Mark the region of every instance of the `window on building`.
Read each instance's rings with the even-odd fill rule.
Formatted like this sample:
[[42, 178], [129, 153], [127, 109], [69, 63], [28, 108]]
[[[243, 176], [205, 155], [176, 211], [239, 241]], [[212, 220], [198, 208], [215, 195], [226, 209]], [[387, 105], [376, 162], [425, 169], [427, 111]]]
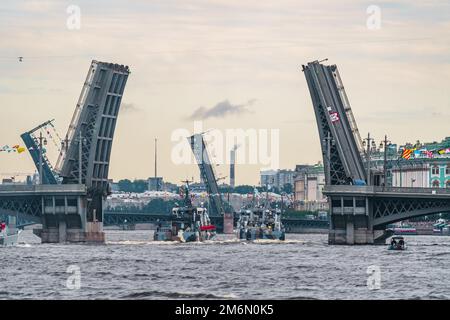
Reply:
[[450, 175], [450, 164], [447, 164], [446, 169], [446, 175]]
[[447, 180], [446, 184], [446, 188], [450, 188], [450, 180]]
[[432, 167], [432, 175], [439, 175], [439, 166], [436, 165]]
[[440, 187], [440, 183], [439, 180], [435, 180], [432, 182], [432, 186], [435, 187]]

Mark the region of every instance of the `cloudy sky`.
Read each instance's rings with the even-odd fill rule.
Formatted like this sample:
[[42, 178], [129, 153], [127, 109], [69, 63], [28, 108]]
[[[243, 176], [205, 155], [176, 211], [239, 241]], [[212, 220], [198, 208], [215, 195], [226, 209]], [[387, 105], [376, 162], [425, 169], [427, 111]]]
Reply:
[[[129, 65], [132, 71], [126, 88], [112, 153], [110, 178], [145, 178], [153, 174], [153, 141], [156, 136], [159, 141], [159, 172], [167, 181], [178, 182], [187, 177], [199, 178], [195, 165], [175, 165], [170, 157], [174, 146], [170, 136], [177, 129], [194, 130], [194, 120], [202, 120], [204, 129], [280, 129], [279, 161], [282, 168], [294, 168], [295, 164], [314, 163], [320, 160], [320, 148], [312, 106], [300, 65], [313, 60], [327, 58], [339, 67], [360, 131], [363, 135], [369, 131], [379, 140], [387, 133], [393, 142], [424, 141], [440, 140], [450, 134], [450, 6], [449, 0], [395, 1], [370, 1], [352, 0], [330, 1], [276, 0], [271, 1], [243, 0], [60, 1], [42, 0], [36, 1], [2, 0], [0, 4], [0, 146], [20, 143], [20, 134], [46, 120], [54, 118], [56, 127], [61, 135], [65, 134], [91, 60], [95, 59]], [[0, 153], [0, 173], [33, 172], [34, 168], [30, 156]], [[237, 183], [258, 184], [259, 164], [237, 166]], [[77, 5], [81, 11], [80, 29], [71, 30], [67, 26], [69, 5]], [[370, 8], [374, 5], [380, 9], [381, 19], [380, 29], [367, 28], [367, 20], [373, 18]], [[227, 167], [222, 165], [217, 168], [221, 175], [227, 175]], [[50, 160], [56, 161], [56, 152], [49, 147]], [[18, 61], [17, 56], [24, 56], [23, 62]]]

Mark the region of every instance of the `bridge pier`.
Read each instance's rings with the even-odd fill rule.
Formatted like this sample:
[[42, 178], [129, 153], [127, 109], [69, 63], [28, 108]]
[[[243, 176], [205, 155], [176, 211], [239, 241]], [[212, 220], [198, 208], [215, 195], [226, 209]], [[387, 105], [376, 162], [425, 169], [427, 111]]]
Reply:
[[34, 229], [33, 232], [41, 238], [42, 243], [63, 243], [67, 242], [74, 243], [104, 243], [105, 239], [103, 228], [103, 213], [99, 216], [95, 212], [95, 208], [90, 220], [87, 216], [87, 195], [80, 195], [77, 197], [69, 197], [47, 196], [42, 198], [42, 208], [43, 212], [42, 221], [42, 229]]
[[[335, 215], [331, 217], [334, 223], [334, 227], [330, 226], [329, 235], [329, 244], [336, 244], [353, 245], [374, 244], [374, 239], [380, 236], [380, 234], [376, 235], [372, 229], [367, 227], [369, 221], [369, 217], [365, 217], [350, 215]], [[382, 232], [384, 230], [378, 230]]]
[[373, 244], [375, 239], [376, 239], [373, 228], [371, 202], [369, 198], [367, 197], [351, 195], [330, 196], [330, 217], [329, 244], [359, 245], [368, 244]]

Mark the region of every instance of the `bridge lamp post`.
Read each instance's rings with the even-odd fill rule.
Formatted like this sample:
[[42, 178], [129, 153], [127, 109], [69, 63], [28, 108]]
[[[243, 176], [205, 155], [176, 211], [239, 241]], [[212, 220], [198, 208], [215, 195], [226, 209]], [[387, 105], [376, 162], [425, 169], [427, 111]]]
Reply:
[[391, 145], [391, 141], [388, 140], [387, 135], [385, 135], [384, 142], [383, 140], [380, 144], [380, 149], [383, 148], [384, 148], [384, 153], [383, 172], [383, 178], [384, 176], [383, 189], [384, 189], [387, 183], [387, 150], [390, 145]]
[[[330, 181], [329, 182], [331, 185], [331, 144], [333, 143], [334, 146], [334, 141], [331, 137], [331, 136], [330, 132], [328, 132], [326, 137], [323, 140], [324, 145], [325, 143], [326, 149], [326, 157], [327, 161], [326, 166], [327, 173], [326, 177], [328, 175]], [[305, 190], [307, 181], [306, 176], [306, 172], [305, 175]], [[306, 190], [305, 192], [305, 200], [306, 198]]]
[[79, 160], [78, 158], [79, 165], [79, 174], [78, 181], [79, 179], [79, 184], [82, 184], [82, 171], [83, 167], [82, 158], [82, 150], [83, 144], [87, 143], [85, 137], [83, 140], [82, 135], [80, 130], [79, 135], [78, 141], [79, 145]]
[[47, 140], [44, 136], [43, 138], [42, 132], [40, 132], [39, 139], [39, 184], [42, 185], [43, 183], [43, 146], [47, 145]]
[[370, 137], [370, 133], [369, 132], [367, 138], [365, 138], [363, 142], [363, 146], [367, 146], [366, 154], [367, 162], [367, 185], [370, 185], [370, 176], [371, 158], [371, 150], [376, 147], [376, 145], [373, 138]]

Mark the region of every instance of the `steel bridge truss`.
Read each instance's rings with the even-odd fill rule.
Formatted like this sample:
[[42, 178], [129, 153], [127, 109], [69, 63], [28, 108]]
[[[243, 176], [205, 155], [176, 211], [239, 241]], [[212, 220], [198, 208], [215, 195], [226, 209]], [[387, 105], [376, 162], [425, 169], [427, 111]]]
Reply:
[[375, 228], [379, 227], [383, 227], [388, 224], [416, 217], [441, 213], [450, 212], [450, 199], [422, 199], [400, 198], [376, 198], [376, 201], [373, 201], [373, 225]]
[[362, 148], [362, 144], [358, 129], [350, 106], [336, 65], [326, 66], [317, 61], [313, 61], [302, 68], [305, 75], [312, 100], [320, 137], [325, 167], [326, 184], [331, 185], [348, 185], [357, 180], [366, 180], [366, 171], [361, 156]]
[[[129, 73], [129, 67], [115, 64], [93, 61], [91, 65], [66, 137], [66, 145], [57, 162], [57, 170], [59, 170], [65, 184], [82, 183], [86, 184], [88, 188], [108, 192], [108, 177], [110, 157], [115, 128], [123, 94]], [[81, 169], [80, 166], [80, 155], [81, 157]]]
[[190, 145], [196, 160], [199, 167], [200, 173], [203, 180], [206, 186], [207, 191], [209, 196], [210, 204], [212, 211], [209, 216], [215, 215], [223, 216], [224, 212], [224, 208], [222, 199], [219, 188], [217, 183], [216, 176], [214, 169], [207, 151], [206, 144], [203, 138], [203, 134], [196, 134], [188, 138]]
[[42, 201], [40, 196], [20, 196], [18, 197], [0, 197], [0, 211], [2, 214], [16, 216], [24, 220], [39, 223], [41, 223], [42, 215]]

